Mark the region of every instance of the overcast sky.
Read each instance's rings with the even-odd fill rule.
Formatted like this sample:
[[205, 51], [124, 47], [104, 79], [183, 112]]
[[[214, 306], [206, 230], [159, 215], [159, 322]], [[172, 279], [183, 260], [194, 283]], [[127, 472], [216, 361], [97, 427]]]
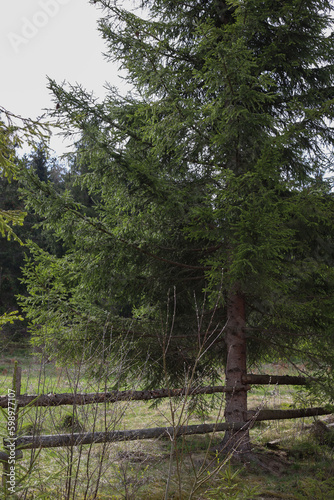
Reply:
[[[47, 87], [47, 75], [60, 83], [65, 80], [73, 84], [78, 83], [102, 98], [105, 94], [104, 87], [106, 81], [121, 88], [123, 82], [118, 79], [117, 66], [107, 62], [101, 53], [105, 50], [104, 43], [97, 29], [97, 21], [102, 14], [100, 10], [89, 4], [87, 0], [0, 0], [0, 32], [1, 36], [0, 51], [1, 62], [0, 95], [0, 105], [16, 114], [26, 117], [35, 118], [43, 113], [43, 109], [53, 107], [51, 95]], [[60, 139], [51, 142], [58, 155], [65, 151]]]

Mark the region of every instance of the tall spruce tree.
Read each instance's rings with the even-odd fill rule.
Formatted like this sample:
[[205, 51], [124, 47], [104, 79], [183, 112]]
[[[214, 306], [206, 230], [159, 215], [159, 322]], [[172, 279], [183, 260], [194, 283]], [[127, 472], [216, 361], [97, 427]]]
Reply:
[[[143, 0], [142, 5], [151, 13], [148, 20], [124, 9], [112, 0], [92, 1], [105, 10], [99, 27], [106, 43], [109, 58], [120, 62], [134, 90], [123, 98], [113, 88], [101, 105], [80, 87], [65, 88], [50, 80], [50, 87], [60, 105], [55, 112], [69, 132], [80, 130], [84, 139], [78, 156], [90, 168], [79, 180], [96, 202], [94, 217], [67, 194], [60, 196], [41, 182], [38, 196], [29, 186], [26, 192], [32, 206], [46, 217], [46, 221], [67, 244], [70, 251], [60, 260], [34, 248], [35, 260], [26, 266], [26, 280], [32, 294], [25, 302], [27, 313], [37, 327], [36, 339], [63, 355], [80, 351], [83, 325], [93, 348], [99, 344], [106, 322], [112, 324], [112, 346], [115, 357], [123, 355], [125, 344], [131, 360], [128, 369], [142, 364], [149, 387], [166, 380], [174, 384], [194, 369], [197, 377], [216, 376], [224, 366], [226, 386], [239, 389], [249, 364], [257, 360], [282, 358], [307, 362], [310, 368], [325, 373], [333, 363], [334, 345], [333, 330], [333, 221], [334, 205], [329, 182], [322, 179], [332, 168], [334, 93], [334, 50], [330, 1], [294, 0], [190, 0], [186, 3], [173, 0]], [[225, 415], [227, 422], [242, 422], [247, 408], [247, 391], [235, 390], [227, 393]], [[249, 435], [245, 430], [242, 441], [234, 431], [227, 432], [224, 443], [229, 449], [250, 450]]]

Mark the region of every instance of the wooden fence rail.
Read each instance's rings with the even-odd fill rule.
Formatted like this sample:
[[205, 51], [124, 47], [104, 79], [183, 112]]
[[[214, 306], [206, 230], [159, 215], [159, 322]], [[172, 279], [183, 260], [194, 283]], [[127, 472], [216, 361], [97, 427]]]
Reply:
[[[251, 387], [242, 385], [242, 386], [230, 388], [222, 386], [213, 386], [194, 388], [166, 389], [145, 390], [139, 391], [130, 390], [126, 391], [115, 391], [99, 393], [69, 393], [41, 395], [22, 395], [16, 398], [17, 407], [24, 407], [28, 405], [35, 406], [46, 406], [77, 405], [83, 405], [101, 403], [114, 403], [122, 401], [144, 400], [149, 400], [162, 398], [188, 396], [192, 395], [209, 394], [238, 391], [248, 389]], [[6, 408], [8, 403], [8, 396], [0, 396], [0, 407]]]
[[[242, 380], [244, 385], [230, 387], [222, 386], [213, 386], [189, 388], [171, 389], [160, 389], [136, 391], [131, 390], [125, 391], [115, 391], [99, 393], [71, 393], [40, 395], [23, 395], [17, 396], [16, 401], [17, 407], [24, 407], [28, 405], [35, 406], [44, 406], [81, 405], [101, 403], [113, 403], [121, 401], [140, 400], [148, 400], [172, 397], [193, 396], [203, 394], [209, 394], [229, 392], [244, 390], [250, 390], [250, 384], [263, 385], [307, 385], [307, 379], [303, 377], [291, 376], [282, 376], [258, 375], [248, 374]], [[8, 408], [8, 396], [0, 396], [0, 407], [4, 408]]]
[[[246, 416], [248, 420], [245, 422], [240, 422], [232, 424], [224, 423], [191, 425], [187, 426], [165, 427], [132, 430], [86, 433], [79, 433], [52, 435], [23, 436], [16, 439], [16, 446], [18, 450], [29, 449], [59, 447], [111, 442], [139, 440], [176, 437], [183, 435], [190, 435], [212, 433], [225, 431], [230, 429], [239, 430], [249, 428], [257, 421], [289, 419], [323, 415], [332, 413], [324, 408], [307, 408], [309, 409], [277, 410], [261, 410], [257, 412], [248, 411]], [[11, 443], [5, 439], [3, 444], [7, 446]]]
[[[323, 415], [333, 413], [323, 408], [309, 408], [307, 409], [273, 410], [261, 410], [247, 411], [244, 416], [245, 421], [232, 424], [225, 423], [205, 424], [174, 427], [165, 427], [119, 431], [84, 433], [75, 433], [56, 435], [17, 436], [15, 432], [15, 455], [16, 459], [22, 458], [22, 450], [27, 449], [58, 447], [110, 442], [163, 438], [169, 438], [184, 435], [202, 434], [225, 431], [231, 429], [239, 430], [249, 428], [257, 421], [298, 418]], [[21, 370], [16, 364], [13, 380], [13, 389], [16, 393], [15, 420], [15, 430], [17, 429], [18, 419], [18, 408], [30, 406], [47, 406], [80, 405], [104, 403], [114, 403], [122, 401], [144, 400], [151, 400], [160, 398], [190, 396], [228, 392], [244, 390], [249, 391], [251, 385], [308, 385], [308, 379], [296, 376], [280, 376], [247, 374], [242, 380], [242, 385], [233, 387], [219, 386], [172, 389], [163, 389], [136, 391], [115, 391], [99, 393], [80, 393], [37, 395], [20, 395], [21, 377]], [[4, 466], [3, 483], [6, 486], [8, 479], [8, 472], [9, 450], [13, 442], [13, 439], [3, 439], [5, 451], [0, 451], [0, 459]], [[9, 396], [0, 396], [0, 408], [9, 408]]]

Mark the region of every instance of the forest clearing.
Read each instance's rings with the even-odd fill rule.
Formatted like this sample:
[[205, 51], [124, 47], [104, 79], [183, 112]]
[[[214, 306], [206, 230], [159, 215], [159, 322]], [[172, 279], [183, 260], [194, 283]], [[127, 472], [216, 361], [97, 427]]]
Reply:
[[[51, 106], [36, 118], [25, 117], [0, 103], [0, 360], [3, 493], [5, 498], [119, 499], [205, 499], [332, 498], [333, 492], [334, 330], [334, 20], [331, 0], [132, 0], [89, 0], [86, 6], [98, 16], [97, 27], [104, 44], [104, 58], [127, 84], [119, 90], [108, 79], [101, 98], [79, 83], [46, 76]], [[75, 25], [84, 9], [67, 0], [39, 0], [38, 10], [25, 17], [24, 36], [9, 32], [18, 54], [36, 46], [44, 25], [58, 22], [75, 9]], [[68, 151], [59, 157], [49, 147], [54, 133], [70, 142]], [[79, 42], [80, 56], [72, 57], [90, 73], [94, 55]]]
[[[23, 458], [17, 461], [17, 490], [22, 498], [42, 498], [151, 499], [252, 499], [329, 499], [334, 491], [333, 470], [334, 432], [331, 428], [334, 417], [330, 415], [323, 417], [256, 422], [250, 431], [254, 460], [240, 462], [221, 452], [215, 451], [215, 445], [220, 442], [221, 433], [162, 439], [37, 449], [23, 451]], [[215, 395], [214, 402], [211, 396], [202, 396], [200, 404], [196, 409], [191, 398], [172, 398], [156, 405], [150, 402], [130, 401], [102, 405], [20, 408], [18, 420], [18, 436], [58, 435], [92, 431], [135, 429], [174, 426], [210, 423], [223, 419], [222, 395]], [[25, 350], [12, 350], [0, 358], [0, 387], [10, 387], [15, 359], [22, 368], [21, 394], [93, 393], [105, 389], [101, 380], [93, 384], [91, 378], [85, 376], [84, 367], [58, 367], [52, 362], [45, 363]], [[286, 386], [269, 385], [254, 387], [249, 393], [249, 408], [285, 409], [305, 404], [307, 397], [302, 388]], [[269, 374], [286, 374], [286, 366], [278, 363], [261, 368]], [[313, 424], [320, 421], [326, 423], [330, 438], [326, 442]], [[6, 437], [6, 425], [2, 420], [1, 435]], [[169, 482], [169, 491], [165, 494]]]

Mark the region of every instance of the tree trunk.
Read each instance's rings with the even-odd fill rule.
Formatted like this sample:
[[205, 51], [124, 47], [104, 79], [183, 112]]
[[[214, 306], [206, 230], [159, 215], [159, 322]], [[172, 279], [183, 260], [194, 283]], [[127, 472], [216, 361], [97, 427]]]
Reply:
[[[226, 367], [225, 372], [225, 381], [227, 387], [240, 387], [247, 372], [246, 345], [245, 322], [245, 299], [238, 285], [235, 285], [229, 294], [227, 307], [228, 317], [225, 339], [227, 351]], [[228, 424], [235, 423], [245, 422], [247, 411], [247, 391], [245, 386], [245, 391], [234, 391], [226, 393], [225, 419]], [[224, 439], [219, 448], [220, 451], [238, 453], [247, 453], [251, 451], [249, 432], [247, 428], [244, 430], [230, 430], [226, 432]]]

